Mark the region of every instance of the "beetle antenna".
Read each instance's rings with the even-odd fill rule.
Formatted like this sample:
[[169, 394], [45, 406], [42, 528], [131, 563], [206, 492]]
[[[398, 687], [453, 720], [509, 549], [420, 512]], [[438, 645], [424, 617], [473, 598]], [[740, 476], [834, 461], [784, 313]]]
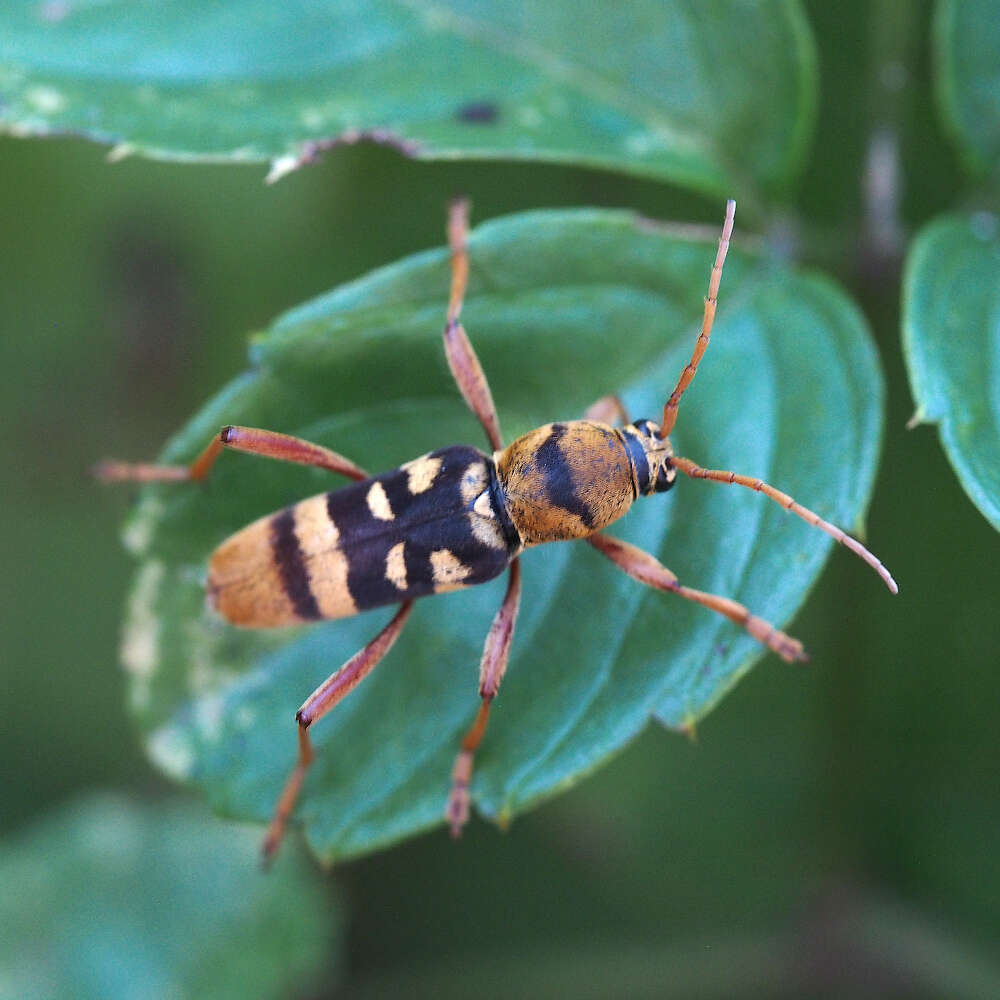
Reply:
[[852, 551], [876, 571], [894, 595], [898, 592], [897, 584], [882, 562], [861, 543], [812, 511], [795, 501], [792, 497], [759, 479], [729, 471], [704, 469], [689, 459], [672, 455], [670, 463], [690, 477], [743, 486], [762, 493], [802, 519], [823, 531]]
[[724, 263], [728, 250], [733, 228], [736, 203], [734, 199], [728, 199], [726, 207], [726, 213], [715, 262], [711, 273], [709, 291], [705, 300], [702, 326], [690, 360], [682, 372], [679, 381], [665, 404], [659, 434], [660, 439], [667, 437], [675, 424], [680, 398], [692, 381], [702, 358], [708, 345], [717, 307], [717, 297]]

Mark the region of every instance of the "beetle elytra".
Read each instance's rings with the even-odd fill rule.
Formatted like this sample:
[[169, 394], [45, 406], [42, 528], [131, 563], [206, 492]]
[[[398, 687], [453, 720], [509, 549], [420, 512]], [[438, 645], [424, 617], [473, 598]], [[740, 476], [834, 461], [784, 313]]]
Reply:
[[379, 634], [320, 685], [297, 710], [299, 756], [277, 804], [263, 848], [269, 858], [280, 843], [314, 754], [308, 730], [376, 667], [396, 641], [417, 598], [484, 582], [508, 571], [507, 591], [487, 634], [479, 669], [479, 712], [457, 751], [445, 813], [453, 835], [458, 835], [469, 816], [469, 790], [474, 758], [507, 665], [521, 594], [520, 554], [528, 546], [575, 539], [586, 541], [640, 583], [679, 595], [727, 617], [788, 662], [806, 658], [801, 644], [731, 599], [689, 588], [653, 556], [602, 531], [625, 514], [636, 499], [671, 489], [679, 475], [739, 485], [762, 493], [841, 542], [874, 568], [894, 594], [898, 587], [882, 563], [859, 542], [762, 480], [722, 470], [710, 470], [673, 453], [670, 438], [682, 396], [692, 381], [710, 340], [724, 262], [733, 228], [735, 202], [729, 201], [695, 348], [663, 410], [661, 421], [629, 421], [617, 396], [602, 397], [580, 419], [546, 424], [504, 445], [489, 385], [460, 320], [468, 274], [468, 203], [458, 200], [450, 208], [451, 286], [443, 337], [446, 357], [458, 389], [486, 432], [490, 453], [459, 444], [431, 452], [376, 477], [331, 449], [274, 431], [238, 426], [225, 427], [189, 467], [104, 462], [94, 471], [104, 481], [202, 480], [225, 449], [324, 468], [354, 480], [351, 485], [301, 501], [252, 523], [221, 543], [210, 558], [206, 585], [210, 603], [229, 623], [250, 628], [266, 628], [348, 616], [370, 608], [398, 604], [398, 611]]

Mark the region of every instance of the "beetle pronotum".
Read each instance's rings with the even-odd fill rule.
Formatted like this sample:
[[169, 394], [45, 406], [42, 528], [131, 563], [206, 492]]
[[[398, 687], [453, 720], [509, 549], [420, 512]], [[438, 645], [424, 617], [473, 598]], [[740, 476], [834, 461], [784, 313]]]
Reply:
[[583, 419], [547, 424], [504, 446], [488, 382], [460, 320], [468, 273], [468, 203], [458, 200], [450, 208], [451, 287], [443, 338], [447, 361], [460, 391], [486, 432], [492, 454], [466, 446], [447, 446], [374, 478], [348, 459], [324, 447], [277, 432], [238, 426], [225, 427], [189, 467], [103, 462], [94, 472], [105, 481], [202, 480], [225, 448], [323, 468], [356, 480], [352, 485], [307, 499], [252, 523], [222, 543], [209, 558], [207, 590], [211, 604], [229, 622], [242, 627], [265, 628], [348, 616], [375, 607], [398, 603], [398, 611], [378, 635], [319, 686], [297, 711], [299, 757], [277, 804], [264, 844], [265, 858], [277, 850], [314, 754], [308, 729], [347, 695], [386, 655], [404, 627], [415, 598], [482, 583], [509, 569], [508, 590], [487, 634], [480, 666], [480, 709], [456, 756], [445, 814], [455, 837], [467, 821], [473, 760], [507, 664], [521, 594], [520, 554], [526, 547], [559, 540], [584, 539], [630, 576], [649, 586], [674, 593], [728, 617], [788, 662], [806, 658], [801, 644], [731, 599], [686, 587], [653, 556], [602, 531], [625, 514], [637, 498], [670, 489], [679, 471], [691, 477], [744, 486], [762, 493], [842, 543], [872, 566], [895, 594], [898, 587], [882, 563], [859, 542], [760, 479], [705, 467], [673, 453], [669, 438], [683, 394], [692, 381], [709, 342], [722, 271], [733, 227], [735, 201], [729, 201], [695, 348], [664, 408], [659, 425], [645, 419], [630, 423], [617, 396], [602, 397], [588, 409]]

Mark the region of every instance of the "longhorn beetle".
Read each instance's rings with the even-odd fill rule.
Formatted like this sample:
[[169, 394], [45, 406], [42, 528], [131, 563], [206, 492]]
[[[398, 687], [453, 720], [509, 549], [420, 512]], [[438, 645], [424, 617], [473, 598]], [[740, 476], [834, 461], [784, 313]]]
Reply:
[[729, 200], [699, 334], [691, 357], [665, 404], [659, 425], [646, 419], [630, 423], [617, 396], [602, 397], [587, 410], [582, 420], [551, 423], [526, 433], [505, 448], [489, 385], [460, 320], [468, 273], [468, 204], [458, 200], [450, 206], [448, 232], [451, 257], [451, 287], [443, 338], [447, 361], [460, 391], [486, 432], [492, 454], [467, 446], [447, 446], [373, 478], [348, 459], [324, 447], [274, 431], [238, 426], [225, 426], [190, 466], [162, 466], [105, 461], [94, 472], [104, 481], [203, 480], [224, 448], [322, 468], [354, 479], [354, 484], [301, 501], [251, 524], [221, 543], [208, 561], [208, 600], [227, 621], [242, 627], [266, 628], [348, 616], [371, 608], [398, 603], [398, 611], [381, 632], [318, 687], [297, 711], [299, 757], [280, 797], [262, 849], [269, 859], [280, 843], [314, 754], [308, 729], [356, 687], [388, 652], [403, 629], [416, 598], [482, 583], [510, 570], [505, 598], [488, 631], [480, 665], [478, 714], [457, 752], [445, 814], [453, 836], [458, 836], [469, 815], [469, 787], [475, 755], [507, 664], [521, 593], [520, 553], [527, 547], [560, 540], [583, 539], [640, 583], [678, 595], [726, 616], [788, 662], [807, 659], [801, 644], [733, 600], [687, 587], [653, 556], [602, 531], [625, 514], [637, 498], [671, 489], [679, 471], [690, 477], [744, 486], [762, 493], [841, 542], [874, 568], [894, 594], [898, 588], [884, 565], [859, 542], [762, 480], [728, 471], [706, 469], [673, 453], [669, 438], [683, 394], [692, 381], [710, 340], [722, 271], [733, 228], [735, 201]]

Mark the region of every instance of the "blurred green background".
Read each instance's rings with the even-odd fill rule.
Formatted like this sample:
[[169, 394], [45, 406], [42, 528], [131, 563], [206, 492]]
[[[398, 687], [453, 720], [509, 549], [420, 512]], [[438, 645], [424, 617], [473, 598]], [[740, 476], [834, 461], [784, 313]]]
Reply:
[[[814, 654], [808, 669], [792, 669], [769, 655], [700, 727], [696, 744], [655, 727], [584, 784], [501, 832], [475, 821], [457, 846], [441, 831], [315, 877], [341, 886], [347, 917], [343, 995], [622, 996], [838, 995], [997, 996], [1000, 916], [1000, 746], [997, 739], [998, 591], [997, 536], [959, 488], [931, 428], [903, 429], [913, 409], [899, 351], [899, 257], [879, 249], [862, 222], [867, 140], [880, 125], [898, 129], [903, 168], [901, 216], [907, 234], [960, 200], [967, 183], [934, 115], [930, 88], [929, 3], [806, 4], [821, 56], [821, 114], [797, 206], [805, 222], [774, 220], [806, 261], [832, 273], [864, 307], [886, 368], [888, 406], [883, 459], [868, 519], [868, 541], [901, 583], [900, 598], [889, 601], [877, 580], [838, 550], [791, 630]], [[3, 480], [2, 681], [3, 832], [12, 834], [80, 790], [113, 787], [156, 799], [171, 791], [143, 759], [125, 710], [117, 657], [118, 629], [132, 566], [116, 535], [129, 496], [90, 483], [85, 469], [101, 456], [152, 457], [168, 435], [225, 380], [244, 369], [246, 335], [281, 311], [335, 284], [443, 240], [443, 204], [457, 192], [472, 197], [477, 221], [525, 208], [561, 205], [624, 206], [651, 216], [718, 223], [720, 205], [662, 185], [600, 172], [521, 164], [427, 164], [370, 145], [339, 149], [317, 165], [266, 188], [261, 167], [182, 166], [131, 159], [109, 166], [100, 147], [76, 140], [26, 141], [0, 138], [0, 282]], [[903, 67], [903, 86], [887, 86], [887, 68]]]

